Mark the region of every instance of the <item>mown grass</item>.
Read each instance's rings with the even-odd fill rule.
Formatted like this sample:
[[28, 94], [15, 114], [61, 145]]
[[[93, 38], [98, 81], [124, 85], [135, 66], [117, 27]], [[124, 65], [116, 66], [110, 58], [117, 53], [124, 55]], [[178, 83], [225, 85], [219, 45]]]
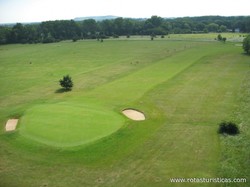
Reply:
[[216, 41], [219, 34], [224, 38], [224, 37], [228, 40], [226, 41], [237, 42], [242, 42], [246, 34], [242, 33], [201, 33], [199, 34], [171, 34], [167, 36], [166, 37], [167, 40], [189, 40], [196, 41], [194, 40], [201, 41]]
[[[17, 115], [27, 117], [30, 109], [41, 105], [56, 106], [61, 102], [71, 103], [78, 106], [91, 103], [118, 115], [123, 108], [134, 107], [143, 111], [146, 115], [147, 120], [139, 122], [131, 121], [127, 119], [122, 127], [116, 132], [95, 142], [76, 147], [58, 148], [38, 143], [27, 137], [22, 136], [22, 126], [15, 132], [6, 134], [3, 130], [0, 139], [0, 185], [5, 186], [194, 186], [190, 183], [180, 184], [170, 183], [169, 178], [176, 177], [249, 177], [247, 166], [241, 164], [249, 162], [248, 154], [249, 150], [248, 146], [249, 140], [244, 134], [249, 134], [248, 128], [249, 124], [247, 80], [249, 80], [249, 58], [241, 54], [241, 49], [233, 44], [181, 41], [106, 41], [102, 43], [92, 42], [63, 43], [44, 45], [14, 45], [2, 46], [0, 55], [1, 69], [5, 70], [0, 80], [3, 87], [0, 93], [0, 120], [3, 126], [8, 117]], [[217, 134], [218, 123], [224, 120], [235, 120], [241, 124], [241, 135], [232, 138], [222, 137]], [[58, 81], [64, 73], [72, 75], [75, 85], [73, 92], [57, 93]], [[232, 142], [239, 143], [238, 139], [244, 140], [241, 147], [236, 148]], [[207, 183], [198, 185], [211, 186], [221, 186], [221, 184]], [[244, 186], [241, 182], [235, 185]], [[230, 156], [234, 162], [229, 161]]]
[[75, 103], [67, 102], [52, 104], [45, 104], [36, 106], [26, 111], [24, 116], [22, 116], [20, 126], [20, 134], [23, 136], [49, 145], [62, 147], [69, 146], [74, 146], [81, 145], [88, 142], [96, 140], [109, 135], [116, 131], [123, 125], [124, 121], [121, 115], [106, 109], [94, 105], [93, 103], [89, 104], [85, 103], [76, 105]]

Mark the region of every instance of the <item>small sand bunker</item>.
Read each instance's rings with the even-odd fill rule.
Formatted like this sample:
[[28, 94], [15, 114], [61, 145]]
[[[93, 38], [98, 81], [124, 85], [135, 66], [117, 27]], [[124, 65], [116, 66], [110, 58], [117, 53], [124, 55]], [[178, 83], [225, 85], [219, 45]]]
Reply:
[[18, 122], [18, 119], [9, 119], [6, 124], [5, 129], [7, 131], [11, 131], [15, 130]]
[[122, 112], [125, 116], [133, 120], [140, 121], [145, 120], [145, 115], [141, 112], [137, 110], [133, 109], [124, 109]]

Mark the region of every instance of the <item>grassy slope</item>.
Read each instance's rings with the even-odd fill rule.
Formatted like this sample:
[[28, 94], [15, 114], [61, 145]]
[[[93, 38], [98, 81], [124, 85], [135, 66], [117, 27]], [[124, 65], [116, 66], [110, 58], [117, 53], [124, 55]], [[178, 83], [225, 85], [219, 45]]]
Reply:
[[[79, 66], [82, 62], [76, 63], [77, 69], [66, 61], [75, 55], [66, 55], [71, 52], [71, 45], [79, 45], [76, 54], [83, 58], [79, 52], [84, 49], [89, 50], [101, 47], [91, 42], [87, 45], [83, 44], [61, 44], [64, 50], [59, 53], [65, 55], [55, 65], [48, 63], [49, 69], [44, 68], [42, 59], [39, 67], [41, 75], [36, 77], [36, 72], [32, 70], [27, 76], [35, 76], [33, 81], [37, 82], [36, 86], [29, 87], [33, 84], [28, 81], [16, 90], [15, 83], [16, 79], [11, 79], [12, 86], [1, 91], [1, 121], [5, 120], [7, 115], [19, 114], [29, 107], [41, 102], [52, 103], [67, 99], [74, 102], [106, 99], [99, 104], [117, 111], [126, 106], [131, 105], [144, 110], [149, 119], [140, 123], [127, 121], [126, 125], [116, 133], [109, 137], [88, 146], [72, 148], [72, 150], [58, 150], [31, 142], [21, 137], [16, 133], [1, 136], [0, 163], [1, 169], [0, 177], [2, 185], [15, 186], [111, 186], [164, 186], [169, 183], [169, 177], [218, 177], [220, 153], [219, 140], [216, 133], [217, 123], [224, 119], [233, 118], [238, 103], [237, 98], [242, 80], [244, 79], [248, 70], [247, 57], [242, 56], [239, 49], [231, 45], [211, 44], [194, 47], [201, 44], [189, 43], [136, 42], [119, 44], [115, 42], [105, 43], [105, 50], [115, 51], [114, 56], [97, 50], [101, 57], [107, 56], [105, 65], [100, 65]], [[65, 94], [53, 94], [54, 84], [53, 80], [62, 73], [66, 73], [70, 69], [77, 82], [74, 92]], [[6, 76], [25, 73], [27, 69], [22, 69], [23, 65], [17, 67], [18, 73], [13, 70], [11, 64], [5, 63], [7, 72], [0, 82], [6, 83]], [[48, 77], [41, 76], [51, 69], [54, 65], [53, 73]], [[126, 60], [123, 59], [123, 52], [126, 48]], [[85, 78], [92, 83], [79, 81]], [[1, 60], [7, 61], [2, 54]], [[98, 59], [98, 55], [89, 58]], [[140, 79], [140, 84], [133, 81]], [[17, 102], [21, 107], [14, 107]], [[39, 49], [44, 45], [38, 45]], [[191, 49], [184, 47], [189, 45]], [[91, 56], [91, 52], [85, 53]], [[16, 93], [21, 94], [17, 98]], [[53, 52], [58, 53], [58, 49]], [[40, 88], [41, 92], [36, 91]], [[247, 119], [247, 115], [243, 119]]]

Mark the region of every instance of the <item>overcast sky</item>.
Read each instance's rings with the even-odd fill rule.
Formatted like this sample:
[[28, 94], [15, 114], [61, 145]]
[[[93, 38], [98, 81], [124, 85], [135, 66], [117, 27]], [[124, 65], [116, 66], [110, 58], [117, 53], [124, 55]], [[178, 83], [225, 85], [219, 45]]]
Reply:
[[238, 1], [230, 0], [0, 0], [0, 23], [30, 22], [67, 19], [74, 19], [75, 17], [111, 15], [124, 17], [147, 18], [153, 15], [164, 17], [177, 17], [192, 16], [215, 15], [227, 16], [250, 15], [250, 0], [236, 0]]

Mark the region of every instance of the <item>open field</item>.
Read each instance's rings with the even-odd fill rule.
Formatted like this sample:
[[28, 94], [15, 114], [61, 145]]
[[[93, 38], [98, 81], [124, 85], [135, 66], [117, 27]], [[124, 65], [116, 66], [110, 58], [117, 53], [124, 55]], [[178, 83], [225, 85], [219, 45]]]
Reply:
[[[197, 33], [195, 34], [169, 34], [164, 36], [164, 38], [161, 38], [161, 36], [157, 36], [153, 39], [155, 40], [159, 40], [176, 41], [216, 41], [218, 34], [221, 34], [222, 37], [226, 37], [227, 39], [227, 41], [234, 42], [242, 42], [244, 38], [247, 34], [243, 33], [201, 33], [197, 34]], [[122, 36], [118, 38], [118, 39], [122, 40], [149, 40], [150, 36], [132, 36], [129, 38], [125, 37], [127, 36]], [[115, 39], [116, 40], [117, 40], [117, 38]]]
[[[0, 83], [0, 122], [1, 126], [0, 143], [0, 186], [13, 187], [50, 186], [55, 187], [80, 186], [122, 186], [194, 186], [194, 183], [170, 183], [170, 178], [199, 178], [236, 177], [248, 179], [248, 183], [232, 183], [228, 186], [249, 186], [249, 152], [250, 136], [249, 121], [250, 117], [249, 102], [250, 57], [242, 54], [242, 48], [230, 42], [205, 42], [188, 36], [189, 40], [173, 41], [167, 38], [163, 40], [157, 39], [153, 41], [138, 38], [111, 40], [106, 40], [102, 43], [95, 41], [63, 42], [51, 44], [11, 45], [0, 46], [0, 68], [1, 72]], [[218, 123], [224, 120], [231, 120], [240, 124], [241, 135], [233, 137], [222, 137], [217, 134]], [[147, 118], [143, 121], [134, 121], [125, 117], [121, 112], [127, 108], [133, 108], [143, 112]], [[71, 92], [62, 92], [57, 81], [65, 74], [71, 75], [75, 86]], [[17, 129], [13, 132], [5, 132], [5, 122], [11, 118], [19, 118]], [[198, 186], [221, 186], [226, 185], [219, 183], [203, 183]]]

